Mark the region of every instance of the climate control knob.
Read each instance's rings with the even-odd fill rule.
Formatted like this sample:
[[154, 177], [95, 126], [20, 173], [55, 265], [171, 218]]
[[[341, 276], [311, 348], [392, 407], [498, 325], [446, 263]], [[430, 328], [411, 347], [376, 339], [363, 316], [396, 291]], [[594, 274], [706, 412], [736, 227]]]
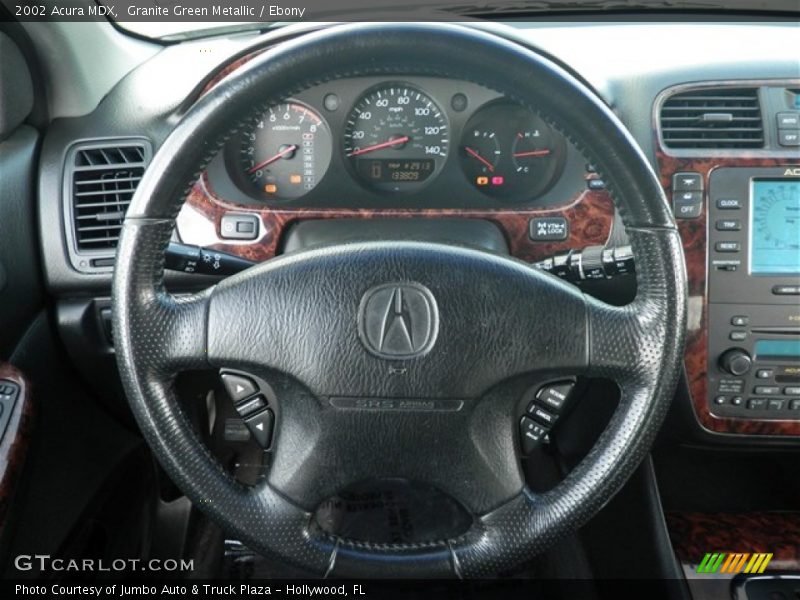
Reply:
[[721, 369], [726, 372], [736, 376], [741, 376], [745, 374], [750, 370], [752, 363], [751, 357], [747, 351], [741, 348], [732, 348], [723, 353], [719, 358], [718, 364]]

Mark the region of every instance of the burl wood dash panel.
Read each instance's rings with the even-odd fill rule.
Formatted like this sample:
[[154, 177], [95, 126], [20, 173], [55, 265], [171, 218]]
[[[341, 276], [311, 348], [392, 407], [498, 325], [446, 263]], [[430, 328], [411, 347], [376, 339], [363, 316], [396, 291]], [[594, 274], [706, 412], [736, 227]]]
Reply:
[[14, 407], [0, 445], [0, 531], [2, 530], [18, 479], [21, 473], [33, 426], [34, 412], [29, 383], [18, 369], [6, 363], [0, 363], [0, 380], [10, 380], [20, 386], [20, 392]]
[[701, 216], [695, 219], [678, 220], [679, 231], [682, 238], [687, 267], [689, 299], [687, 343], [685, 365], [695, 413], [701, 425], [710, 431], [719, 433], [753, 435], [800, 436], [800, 421], [771, 421], [718, 417], [710, 412], [707, 402], [707, 380], [708, 358], [707, 328], [708, 324], [707, 267], [707, 220], [709, 176], [714, 169], [725, 167], [775, 167], [797, 164], [793, 161], [744, 155], [730, 158], [693, 158], [673, 157], [658, 149], [657, 154], [661, 183], [671, 198], [672, 175], [677, 172], [689, 171], [700, 172], [704, 181], [704, 207]]
[[735, 553], [770, 553], [774, 555], [766, 571], [800, 571], [800, 512], [705, 513], [693, 512], [667, 512], [665, 516], [674, 551], [682, 564], [694, 571], [706, 553], [714, 552]]
[[[193, 188], [188, 196], [184, 210], [178, 220], [178, 230], [186, 243], [196, 243], [256, 261], [265, 261], [278, 253], [283, 235], [291, 224], [304, 220], [346, 218], [372, 219], [377, 218], [449, 218], [482, 219], [496, 224], [505, 234], [511, 254], [520, 259], [531, 262], [571, 249], [606, 243], [609, 236], [613, 219], [613, 203], [607, 192], [587, 190], [578, 193], [563, 206], [551, 208], [489, 209], [396, 209], [296, 208], [266, 207], [236, 204], [218, 196], [212, 191], [205, 175]], [[262, 221], [262, 237], [251, 243], [232, 242], [220, 238], [220, 224], [222, 216], [229, 211], [257, 214]], [[529, 237], [529, 219], [543, 216], [564, 216], [569, 223], [569, 235], [566, 240], [555, 242], [534, 242]]]

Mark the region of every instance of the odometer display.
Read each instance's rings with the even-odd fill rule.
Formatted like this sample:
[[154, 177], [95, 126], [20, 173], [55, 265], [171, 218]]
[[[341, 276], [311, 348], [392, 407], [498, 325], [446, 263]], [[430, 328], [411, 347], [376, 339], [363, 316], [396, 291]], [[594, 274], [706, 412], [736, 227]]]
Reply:
[[417, 190], [427, 183], [441, 168], [448, 154], [449, 140], [448, 124], [445, 115], [427, 95], [415, 88], [401, 84], [380, 87], [369, 92], [358, 101], [348, 116], [344, 138], [344, 151], [356, 176], [371, 187], [381, 190], [397, 192]]

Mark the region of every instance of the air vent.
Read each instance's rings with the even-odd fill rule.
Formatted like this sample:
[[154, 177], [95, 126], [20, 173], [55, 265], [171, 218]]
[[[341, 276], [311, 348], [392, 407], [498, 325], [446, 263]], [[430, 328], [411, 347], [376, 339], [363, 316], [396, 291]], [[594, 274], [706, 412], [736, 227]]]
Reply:
[[70, 168], [68, 173], [75, 245], [79, 253], [101, 251], [111, 256], [117, 246], [124, 217], [136, 188], [144, 172], [149, 156], [149, 147], [141, 141], [130, 143], [110, 143], [102, 145], [87, 145], [79, 147], [73, 152]]
[[714, 88], [679, 93], [668, 98], [662, 106], [660, 115], [662, 139], [666, 147], [676, 149], [739, 149], [760, 148], [764, 147], [764, 140], [762, 120], [757, 88]]

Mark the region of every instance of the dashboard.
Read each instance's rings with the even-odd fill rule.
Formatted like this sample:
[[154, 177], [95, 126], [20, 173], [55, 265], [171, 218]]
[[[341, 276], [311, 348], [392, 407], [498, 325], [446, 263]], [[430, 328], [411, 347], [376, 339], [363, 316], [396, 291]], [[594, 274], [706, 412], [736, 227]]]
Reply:
[[263, 111], [232, 138], [208, 168], [208, 183], [218, 195], [246, 205], [281, 206], [386, 208], [391, 207], [451, 207], [556, 206], [565, 204], [583, 183], [586, 161], [572, 145], [536, 112], [483, 87], [468, 82], [430, 77], [408, 77], [396, 80], [362, 77], [338, 80], [313, 87]]

